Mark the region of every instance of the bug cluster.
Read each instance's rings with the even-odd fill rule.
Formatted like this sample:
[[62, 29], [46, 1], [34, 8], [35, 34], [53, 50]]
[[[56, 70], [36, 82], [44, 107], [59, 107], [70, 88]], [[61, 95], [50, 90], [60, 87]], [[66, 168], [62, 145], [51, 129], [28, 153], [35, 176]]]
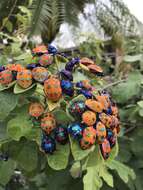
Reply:
[[[45, 153], [53, 153], [56, 149], [56, 142], [63, 145], [67, 143], [69, 139], [69, 136], [78, 142], [80, 147], [84, 150], [89, 148], [96, 143], [100, 145], [101, 152], [104, 158], [107, 159], [112, 149], [116, 143], [117, 135], [120, 130], [118, 112], [116, 105], [112, 101], [110, 95], [106, 92], [103, 91], [99, 92], [92, 85], [90, 80], [83, 80], [76, 82], [74, 82], [73, 74], [76, 68], [83, 68], [87, 72], [100, 77], [104, 76], [102, 68], [95, 64], [93, 60], [86, 58], [76, 58], [72, 59], [65, 64], [65, 68], [53, 75], [53, 74], [49, 72], [49, 66], [54, 65], [54, 57], [58, 54], [57, 49], [50, 45], [47, 47], [43, 45], [33, 48], [32, 52], [33, 58], [31, 63], [24, 67], [19, 64], [10, 64], [6, 66], [0, 66], [0, 85], [7, 86], [11, 84], [14, 80], [20, 88], [25, 89], [29, 88], [34, 83], [39, 83], [43, 85], [45, 99], [49, 100], [52, 102], [57, 102], [63, 99], [67, 96], [71, 99], [70, 104], [67, 100], [68, 107], [66, 110], [75, 121], [70, 123], [66, 126], [61, 123], [57, 123], [56, 119], [51, 111], [48, 110], [47, 106], [45, 106], [40, 102], [34, 101], [29, 106], [29, 115], [38, 121], [40, 126], [43, 133], [42, 137], [41, 148]], [[80, 95], [84, 96], [84, 100], [79, 100], [73, 101], [71, 100]]]

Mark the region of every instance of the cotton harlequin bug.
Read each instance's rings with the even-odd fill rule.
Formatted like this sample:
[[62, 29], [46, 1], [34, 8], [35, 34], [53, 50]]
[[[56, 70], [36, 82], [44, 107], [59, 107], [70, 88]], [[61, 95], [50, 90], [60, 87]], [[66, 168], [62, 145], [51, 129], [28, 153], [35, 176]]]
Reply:
[[39, 55], [48, 54], [48, 51], [46, 46], [45, 45], [41, 45], [39, 46], [38, 46], [32, 50], [33, 55]]
[[48, 136], [44, 135], [43, 136], [41, 144], [42, 151], [44, 151], [46, 153], [52, 154], [56, 149], [56, 143], [54, 139]]
[[5, 70], [1, 72], [0, 73], [0, 84], [5, 85], [7, 85], [11, 83], [13, 79], [13, 76], [11, 71], [9, 70]]
[[94, 61], [88, 58], [84, 57], [85, 58], [80, 59], [80, 63], [86, 66], [93, 65], [94, 63]]
[[98, 142], [99, 144], [102, 143], [106, 136], [106, 128], [104, 124], [100, 122], [99, 121], [96, 125], [96, 130]]
[[53, 77], [52, 77], [48, 79], [44, 82], [44, 91], [48, 99], [53, 101], [57, 101], [61, 98], [62, 92], [62, 91], [61, 87], [60, 82], [57, 78]]
[[85, 105], [84, 101], [76, 101], [78, 102], [73, 102], [69, 107], [69, 112], [73, 117], [77, 118], [81, 118], [82, 113], [85, 111]]
[[104, 74], [103, 73], [103, 69], [99, 66], [96, 65], [96, 64], [92, 64], [87, 66], [90, 71], [98, 76], [103, 76]]
[[63, 145], [67, 143], [68, 139], [68, 135], [67, 128], [62, 126], [58, 126], [60, 127], [56, 128], [55, 133], [55, 137], [56, 141]]
[[100, 113], [102, 114], [99, 114], [99, 118], [101, 121], [105, 126], [110, 128], [111, 124], [112, 124], [112, 120], [111, 116], [108, 115], [104, 113]]
[[29, 114], [34, 117], [38, 118], [40, 116], [44, 113], [44, 108], [42, 104], [38, 102], [33, 102], [35, 103], [31, 103], [29, 107]]
[[93, 126], [95, 124], [96, 120], [96, 114], [93, 112], [91, 111], [87, 111], [82, 114], [82, 119], [83, 123], [84, 123], [89, 126]]
[[96, 95], [96, 100], [102, 104], [104, 110], [107, 110], [110, 106], [110, 102], [108, 97], [104, 95]]
[[91, 110], [95, 112], [99, 112], [98, 113], [102, 112], [104, 107], [103, 106], [100, 102], [97, 101], [92, 99], [89, 99], [85, 101], [85, 105]]
[[22, 65], [18, 64], [9, 64], [8, 66], [7, 64], [7, 69], [11, 71], [19, 72], [25, 69]]
[[94, 144], [96, 139], [96, 130], [92, 127], [88, 127], [84, 129], [83, 132], [83, 136], [84, 140], [88, 141], [90, 144]]
[[44, 67], [45, 67], [52, 64], [53, 62], [53, 57], [52, 56], [48, 54], [45, 54], [41, 56], [39, 60], [40, 65]]
[[48, 72], [46, 68], [42, 67], [37, 67], [32, 70], [32, 75], [35, 80], [39, 82], [43, 82], [47, 79], [48, 75]]
[[43, 130], [43, 132], [44, 130], [46, 134], [50, 134], [53, 130], [54, 129], [56, 128], [56, 121], [54, 117], [51, 113], [49, 113], [45, 114], [45, 115], [41, 120], [41, 127]]
[[105, 138], [103, 142], [100, 146], [100, 148], [103, 158], [106, 160], [108, 158], [111, 151], [111, 149], [109, 141], [106, 139]]
[[79, 140], [82, 138], [82, 134], [83, 130], [81, 126], [81, 124], [77, 123], [72, 123], [74, 124], [70, 124], [68, 127], [68, 132], [71, 136], [72, 135], [73, 138]]
[[32, 82], [32, 74], [30, 70], [25, 69], [17, 73], [17, 81], [18, 85], [25, 89], [31, 86]]

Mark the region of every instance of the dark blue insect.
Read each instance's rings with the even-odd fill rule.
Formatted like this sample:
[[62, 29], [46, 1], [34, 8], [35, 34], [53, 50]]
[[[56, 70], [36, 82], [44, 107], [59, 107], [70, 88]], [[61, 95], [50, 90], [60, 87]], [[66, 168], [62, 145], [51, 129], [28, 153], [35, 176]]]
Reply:
[[54, 54], [54, 55], [57, 53], [57, 49], [52, 45], [49, 44], [48, 47], [48, 51], [50, 54]]
[[68, 131], [70, 135], [71, 133], [71, 135], [74, 139], [81, 140], [82, 136], [83, 129], [82, 128], [80, 124], [78, 123], [72, 123], [74, 124], [70, 124], [68, 127]]
[[66, 95], [73, 96], [74, 92], [74, 87], [72, 82], [68, 80], [62, 80], [61, 83], [62, 92], [66, 94]]
[[68, 135], [67, 128], [66, 128], [62, 126], [61, 126], [57, 128], [56, 127], [55, 133], [55, 137], [56, 141], [63, 145], [67, 143], [68, 139]]
[[68, 80], [73, 81], [73, 76], [71, 72], [65, 69], [63, 69], [60, 73], [62, 78], [65, 80]]
[[41, 146], [42, 150], [46, 153], [52, 154], [56, 149], [56, 144], [55, 140], [51, 137], [44, 135], [43, 134], [42, 143], [41, 141]]
[[71, 61], [66, 64], [65, 69], [71, 71], [72, 71], [75, 65], [79, 64], [80, 59], [78, 58], [73, 58]]

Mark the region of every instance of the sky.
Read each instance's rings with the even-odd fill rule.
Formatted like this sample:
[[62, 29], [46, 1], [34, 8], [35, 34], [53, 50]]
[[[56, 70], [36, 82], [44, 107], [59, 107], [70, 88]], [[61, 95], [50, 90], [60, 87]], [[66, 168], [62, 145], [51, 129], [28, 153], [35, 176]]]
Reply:
[[123, 0], [126, 5], [127, 5], [133, 15], [134, 14], [142, 23], [143, 21], [143, 0]]

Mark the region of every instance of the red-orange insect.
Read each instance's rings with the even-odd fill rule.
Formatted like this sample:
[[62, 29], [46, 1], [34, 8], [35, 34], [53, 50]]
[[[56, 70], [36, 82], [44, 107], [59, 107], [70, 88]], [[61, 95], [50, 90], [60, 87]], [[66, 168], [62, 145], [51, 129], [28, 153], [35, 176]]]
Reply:
[[101, 76], [103, 75], [103, 69], [99, 66], [96, 65], [96, 64], [92, 64], [87, 66], [91, 72]]
[[57, 101], [61, 98], [62, 92], [61, 86], [60, 85], [60, 81], [54, 77], [52, 77], [48, 79], [44, 82], [44, 91], [48, 99], [53, 101]]
[[112, 123], [112, 119], [111, 116], [108, 115], [104, 113], [101, 113], [99, 116], [99, 117], [101, 121], [106, 127], [110, 127]]
[[52, 56], [48, 54], [45, 54], [41, 56], [39, 61], [40, 65], [45, 67], [51, 64], [52, 64], [53, 60], [53, 57]]
[[86, 57], [85, 57], [81, 59], [80, 62], [82, 64], [86, 66], [93, 64], [94, 64], [94, 61]]
[[35, 54], [41, 54], [42, 52], [42, 54], [46, 53], [44, 54], [48, 53], [47, 47], [45, 45], [41, 45], [39, 46], [38, 46], [32, 50], [32, 53]]
[[96, 120], [96, 114], [94, 112], [90, 111], [87, 111], [83, 113], [82, 116], [82, 120], [85, 124], [89, 126], [93, 126], [95, 124]]
[[8, 66], [7, 64], [7, 69], [11, 71], [14, 71], [19, 72], [25, 69], [22, 65], [18, 64], [9, 64]]
[[46, 113], [45, 115], [41, 120], [41, 128], [47, 133], [45, 134], [50, 134], [55, 127], [56, 129], [56, 121], [54, 117], [51, 113]]
[[31, 86], [32, 82], [32, 74], [30, 70], [25, 69], [17, 73], [17, 82], [19, 85], [20, 86], [25, 89]]
[[108, 97], [105, 95], [96, 95], [96, 100], [102, 104], [104, 110], [107, 110], [110, 105], [110, 102], [109, 97]]
[[104, 140], [100, 147], [101, 148], [101, 152], [105, 160], [106, 159], [110, 156], [109, 155], [110, 151], [111, 153], [111, 149], [109, 141], [106, 139], [104, 139]]
[[85, 105], [91, 110], [95, 112], [99, 112], [98, 113], [102, 112], [104, 107], [103, 107], [102, 103], [99, 102], [95, 100], [91, 99], [88, 99], [85, 101]]
[[0, 73], [0, 84], [5, 85], [7, 85], [11, 83], [13, 79], [13, 76], [11, 71], [9, 70], [5, 70], [1, 72]]
[[42, 104], [38, 102], [33, 102], [35, 103], [31, 103], [29, 107], [29, 114], [34, 117], [38, 118], [40, 116], [44, 113], [44, 108]]
[[86, 128], [85, 128], [83, 132], [83, 136], [84, 140], [88, 141], [89, 142], [91, 143], [89, 144], [94, 144], [96, 139], [96, 130], [92, 127], [88, 127]]

